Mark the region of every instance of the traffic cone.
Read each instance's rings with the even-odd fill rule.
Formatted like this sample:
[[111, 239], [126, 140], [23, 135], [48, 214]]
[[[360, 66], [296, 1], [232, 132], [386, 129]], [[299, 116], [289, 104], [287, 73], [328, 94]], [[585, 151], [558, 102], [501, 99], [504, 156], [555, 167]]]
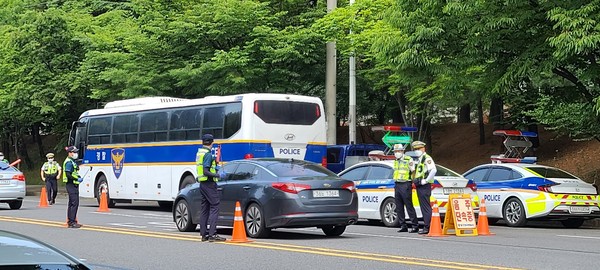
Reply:
[[40, 196], [40, 200], [38, 208], [39, 207], [44, 208], [48, 207], [48, 205], [47, 192], [46, 187], [42, 187]]
[[227, 242], [238, 243], [243, 243], [252, 242], [252, 241], [247, 239], [242, 213], [239, 201], [236, 202], [236, 203], [234, 219], [234, 223], [232, 237], [229, 241], [228, 239]]
[[102, 189], [100, 200], [99, 208], [98, 208], [97, 212], [110, 212], [110, 210], [108, 208], [108, 201], [106, 191], [105, 189]]
[[485, 199], [482, 199], [481, 201], [479, 215], [477, 227], [478, 236], [479, 235], [487, 236], [494, 235], [496, 234], [490, 232], [489, 229], [488, 219], [487, 216], [485, 203]]
[[444, 235], [442, 229], [441, 220], [439, 212], [437, 201], [436, 200], [433, 204], [432, 211], [431, 224], [430, 222], [429, 233], [426, 235], [429, 237], [444, 237]]

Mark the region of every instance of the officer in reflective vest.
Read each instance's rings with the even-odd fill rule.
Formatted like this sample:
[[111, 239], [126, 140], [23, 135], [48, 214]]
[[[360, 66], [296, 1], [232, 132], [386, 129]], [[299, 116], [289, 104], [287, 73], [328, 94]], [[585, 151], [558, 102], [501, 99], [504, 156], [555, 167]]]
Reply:
[[7, 159], [6, 160], [4, 155], [1, 151], [0, 154], [0, 161], [7, 163], [9, 163], [9, 161]]
[[42, 180], [46, 183], [47, 196], [48, 202], [51, 205], [55, 203], [55, 199], [57, 195], [57, 180], [61, 175], [61, 166], [54, 159], [54, 154], [49, 152], [46, 156], [48, 161], [44, 163], [41, 169], [41, 176]]
[[[400, 227], [399, 233], [400, 232], [418, 233], [418, 221], [415, 209], [412, 202], [412, 186], [411, 177], [414, 172], [415, 168], [414, 162], [411, 157], [404, 155], [404, 146], [401, 144], [394, 144], [393, 149], [395, 158], [394, 163], [394, 169], [393, 178], [395, 182], [395, 196], [396, 210]], [[411, 222], [412, 228], [409, 230], [406, 222], [405, 207]]]
[[78, 185], [83, 181], [79, 174], [79, 167], [76, 161], [78, 157], [78, 149], [74, 146], [70, 146], [66, 148], [68, 155], [63, 164], [63, 175], [62, 179], [65, 184], [66, 182], [66, 187], [68, 194], [67, 222], [69, 228], [79, 228], [82, 226], [78, 224], [76, 219], [79, 203], [79, 194]]
[[217, 189], [217, 181], [220, 176], [217, 172], [216, 162], [211, 152], [214, 139], [213, 134], [204, 134], [202, 137], [202, 142], [203, 146], [199, 148], [196, 157], [197, 172], [198, 178], [196, 179], [200, 182], [201, 206], [200, 225], [201, 241], [208, 241], [212, 242], [217, 241], [225, 241], [226, 239], [216, 234], [216, 225], [219, 212], [220, 195]]
[[419, 231], [419, 234], [428, 234], [431, 220], [432, 210], [430, 198], [431, 196], [431, 185], [434, 181], [434, 177], [437, 171], [434, 161], [426, 152], [425, 143], [420, 141], [413, 141], [412, 146], [413, 150], [415, 150], [418, 160], [415, 171], [414, 179], [413, 181], [415, 184], [418, 198], [424, 222], [424, 226], [423, 230]]

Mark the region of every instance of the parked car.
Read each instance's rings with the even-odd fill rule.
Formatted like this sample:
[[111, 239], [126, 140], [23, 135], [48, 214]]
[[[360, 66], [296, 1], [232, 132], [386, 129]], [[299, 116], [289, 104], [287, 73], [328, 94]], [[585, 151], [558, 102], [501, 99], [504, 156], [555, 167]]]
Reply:
[[0, 203], [8, 203], [10, 209], [20, 209], [22, 205], [23, 200], [26, 195], [26, 190], [25, 177], [23, 173], [16, 168], [6, 163], [7, 162], [0, 161]]
[[495, 163], [477, 166], [467, 171], [463, 176], [476, 182], [478, 186], [478, 193], [486, 200], [487, 215], [491, 223], [503, 218], [508, 226], [524, 226], [529, 219], [551, 219], [560, 220], [565, 227], [574, 228], [580, 227], [586, 219], [600, 217], [600, 209], [598, 205], [598, 189], [573, 175], [557, 168], [536, 164], [514, 163]]
[[91, 268], [76, 258], [50, 245], [34, 239], [30, 237], [8, 231], [0, 230], [0, 269], [17, 269], [21, 270], [48, 269], [83, 270], [87, 270]]
[[[233, 226], [236, 200], [240, 202], [248, 236], [255, 238], [267, 237], [272, 229], [279, 228], [318, 227], [328, 236], [340, 236], [345, 230], [347, 225], [355, 223], [358, 217], [357, 212], [358, 204], [354, 183], [340, 178], [330, 171], [318, 164], [301, 160], [268, 158], [258, 158], [227, 162], [223, 167], [226, 177], [218, 181], [218, 188], [221, 194], [220, 212], [218, 220], [218, 224], [222, 226]], [[173, 209], [173, 219], [179, 231], [193, 231], [199, 222], [200, 212], [200, 198], [199, 183], [194, 183], [181, 190], [175, 201]]]
[[[371, 161], [357, 164], [343, 171], [339, 175], [341, 178], [351, 180], [355, 182], [359, 202], [358, 216], [362, 219], [367, 219], [371, 221], [377, 221], [381, 220], [385, 226], [394, 227], [398, 225], [394, 192], [395, 183], [393, 179], [393, 160], [384, 160], [380, 161]], [[432, 185], [432, 201], [437, 200], [440, 212], [440, 214], [445, 214], [448, 201], [449, 194], [453, 193], [464, 194], [470, 194], [473, 199], [473, 208], [476, 214], [479, 209], [477, 190], [477, 185], [472, 181], [467, 180], [459, 174], [443, 166], [436, 164], [437, 172]], [[416, 210], [418, 218], [422, 218], [419, 201], [413, 185], [413, 191], [412, 200]]]
[[335, 173], [338, 173], [347, 168], [353, 165], [361, 162], [368, 161], [368, 156], [371, 151], [378, 150], [382, 152], [386, 150], [386, 146], [382, 145], [374, 144], [350, 144], [346, 145], [327, 145], [327, 168]]

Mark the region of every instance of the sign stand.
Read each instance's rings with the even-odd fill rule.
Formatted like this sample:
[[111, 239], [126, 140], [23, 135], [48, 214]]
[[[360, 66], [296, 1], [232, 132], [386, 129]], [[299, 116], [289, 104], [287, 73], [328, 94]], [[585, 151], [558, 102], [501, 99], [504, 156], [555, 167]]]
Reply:
[[444, 235], [453, 234], [448, 232], [453, 229], [456, 236], [477, 236], [478, 234], [475, 217], [472, 206], [472, 202], [470, 194], [450, 194], [446, 208], [446, 212], [442, 231]]

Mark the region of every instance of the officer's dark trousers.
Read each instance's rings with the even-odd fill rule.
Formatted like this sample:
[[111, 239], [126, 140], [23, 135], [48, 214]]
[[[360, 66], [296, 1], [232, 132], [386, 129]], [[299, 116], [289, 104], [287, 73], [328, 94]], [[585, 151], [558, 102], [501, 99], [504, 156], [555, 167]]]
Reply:
[[[212, 181], [204, 181], [200, 182], [201, 204], [200, 227], [200, 232], [202, 236], [210, 235], [211, 236], [216, 234], [216, 225], [219, 212], [220, 197], [219, 193], [217, 189], [217, 183]], [[207, 234], [208, 226], [210, 226], [210, 229]]]
[[67, 212], [68, 224], [78, 223], [76, 221], [76, 219], [79, 203], [79, 194], [78, 185], [76, 185], [70, 182], [66, 183], [66, 187], [68, 194], [68, 205]]
[[51, 176], [47, 177], [46, 176], [45, 183], [46, 183], [47, 197], [48, 201], [54, 201], [57, 195], [57, 181], [56, 176], [53, 177]]
[[431, 191], [431, 184], [427, 184], [423, 185], [419, 185], [416, 187], [417, 191], [418, 198], [424, 222], [424, 227], [427, 231], [428, 230], [430, 225], [432, 212], [432, 208], [430, 203]]
[[398, 216], [399, 226], [406, 226], [405, 207], [411, 222], [413, 228], [418, 228], [418, 221], [415, 209], [412, 202], [412, 184], [409, 180], [409, 182], [395, 182], [395, 193], [396, 211]]

